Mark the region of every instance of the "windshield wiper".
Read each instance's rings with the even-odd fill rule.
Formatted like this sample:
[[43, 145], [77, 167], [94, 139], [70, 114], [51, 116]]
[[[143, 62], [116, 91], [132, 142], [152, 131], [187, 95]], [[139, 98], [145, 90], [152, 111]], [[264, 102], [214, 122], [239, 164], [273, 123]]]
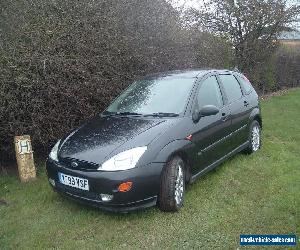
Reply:
[[157, 112], [158, 113], [147, 114], [143, 115], [146, 117], [148, 116], [159, 117], [175, 117], [179, 116], [179, 114], [173, 113]]
[[108, 116], [124, 116], [131, 115], [139, 116], [143, 115], [135, 112], [115, 112], [105, 111], [103, 114], [103, 115]]
[[116, 112], [116, 115], [134, 115], [141, 116], [142, 114], [134, 112]]
[[134, 112], [117, 112], [105, 111], [103, 114], [103, 115], [108, 116], [139, 116], [150, 117], [148, 116], [159, 117], [175, 117], [179, 116], [179, 114], [173, 113], [159, 112], [148, 114], [142, 114]]

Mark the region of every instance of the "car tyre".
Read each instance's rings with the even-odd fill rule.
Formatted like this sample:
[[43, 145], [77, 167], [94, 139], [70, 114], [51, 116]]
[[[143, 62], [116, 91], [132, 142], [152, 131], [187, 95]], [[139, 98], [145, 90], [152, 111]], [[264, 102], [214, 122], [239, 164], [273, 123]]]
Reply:
[[249, 131], [249, 145], [245, 152], [249, 154], [253, 153], [259, 150], [261, 146], [261, 127], [258, 121], [256, 120], [255, 120], [251, 123]]
[[179, 156], [175, 156], [170, 161], [169, 160], [162, 173], [159, 199], [159, 207], [162, 211], [169, 212], [176, 212], [182, 207], [184, 199], [185, 187], [185, 165], [183, 160]]

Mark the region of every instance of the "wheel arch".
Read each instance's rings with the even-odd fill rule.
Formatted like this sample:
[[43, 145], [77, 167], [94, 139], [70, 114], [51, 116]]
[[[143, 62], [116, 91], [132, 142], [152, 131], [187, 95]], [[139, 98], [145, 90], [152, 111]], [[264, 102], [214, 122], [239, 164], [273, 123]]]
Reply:
[[261, 116], [260, 109], [258, 108], [254, 108], [256, 109], [253, 109], [250, 115], [250, 118], [249, 127], [251, 123], [255, 120], [259, 122], [261, 129], [263, 128], [262, 118]]
[[191, 166], [192, 162], [188, 154], [186, 149], [187, 149], [194, 146], [194, 144], [187, 140], [174, 140], [165, 146], [158, 154], [156, 158], [156, 162], [157, 161], [165, 163], [163, 170], [165, 168], [167, 164], [173, 157], [178, 156], [184, 161], [185, 165], [186, 178], [186, 182], [189, 182], [191, 177]]
[[254, 116], [253, 120], [254, 120], [258, 121], [261, 128], [262, 130], [263, 127], [262, 120], [261, 116], [257, 114], [257, 115]]

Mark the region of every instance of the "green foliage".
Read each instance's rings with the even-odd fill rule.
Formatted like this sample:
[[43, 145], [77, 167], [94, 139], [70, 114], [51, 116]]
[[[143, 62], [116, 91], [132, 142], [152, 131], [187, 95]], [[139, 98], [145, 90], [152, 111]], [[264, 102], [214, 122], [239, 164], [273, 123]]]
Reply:
[[[145, 74], [177, 69], [204, 67], [219, 68], [234, 68], [236, 60], [233, 49], [238, 44], [227, 43], [234, 38], [237, 31], [233, 29], [229, 32], [216, 32], [215, 27], [209, 33], [198, 27], [192, 27], [187, 24], [196, 22], [191, 15], [188, 20], [184, 20], [181, 13], [170, 5], [168, 0], [135, 0], [131, 1], [123, 0], [48, 1], [44, 0], [23, 1], [19, 0], [0, 1], [0, 164], [9, 159], [13, 159], [14, 152], [13, 137], [20, 134], [28, 134], [32, 136], [35, 153], [46, 153], [55, 141], [88, 119], [98, 114], [134, 79]], [[258, 59], [254, 55], [264, 56], [268, 50], [262, 39], [257, 39], [256, 32], [252, 32], [256, 26], [255, 15], [249, 26], [241, 25], [250, 29], [250, 34], [245, 31], [239, 41], [243, 41], [240, 49], [245, 52], [240, 58], [246, 61], [251, 61], [251, 67], [247, 67], [246, 73], [258, 90], [268, 91], [286, 86], [299, 86], [299, 53], [288, 53], [288, 57], [281, 49], [276, 55], [275, 64]], [[278, 17], [273, 13], [283, 7], [282, 2], [270, 1], [277, 8], [269, 12], [272, 20]], [[234, 8], [235, 23], [249, 21], [236, 18], [239, 10]], [[239, 1], [240, 5], [251, 7], [247, 1]], [[242, 13], [246, 17], [250, 16], [246, 8]], [[270, 30], [263, 26], [263, 34]], [[218, 9], [218, 13], [229, 14]], [[262, 9], [257, 8], [256, 15]], [[219, 1], [221, 8], [224, 1]], [[273, 34], [269, 40], [273, 41]]]
[[270, 60], [267, 63], [265, 72], [266, 72], [265, 76], [266, 80], [266, 84], [268, 89], [272, 91], [276, 91], [277, 89], [276, 90], [277, 85], [276, 87], [277, 82], [276, 84], [275, 66], [275, 60], [274, 56], [271, 56]]
[[[204, 44], [210, 44], [205, 36], [197, 37], [191, 32], [182, 28], [179, 18], [179, 13], [169, 4], [163, 0], [148, 1], [144, 0], [124, 1], [126, 0], [98, 1], [89, 0], [83, 1], [49, 1], [40, 0], [36, 1], [0, 1], [0, 34], [1, 38], [0, 59], [0, 162], [13, 156], [13, 136], [19, 134], [30, 134], [33, 140], [35, 153], [47, 151], [56, 140], [79, 125], [87, 119], [101, 112], [113, 98], [135, 78], [145, 74], [173, 69], [180, 69], [205, 65], [222, 67], [222, 61], [216, 60], [216, 56], [210, 53], [214, 46], [198, 47], [199, 38]], [[213, 42], [221, 51], [224, 43]], [[211, 56], [205, 56], [209, 52]]]
[[188, 188], [184, 208], [178, 213], [162, 213], [156, 208], [125, 214], [113, 214], [80, 205], [53, 192], [47, 182], [44, 167], [40, 164], [38, 181], [22, 185], [15, 176], [0, 176], [0, 197], [8, 202], [8, 206], [0, 206], [0, 243], [1, 249], [71, 249], [75, 248], [90, 249], [138, 249], [142, 248], [161, 249], [239, 249], [239, 234], [298, 234], [300, 227], [300, 219], [299, 215], [300, 199], [299, 191], [300, 187], [299, 149], [300, 139], [300, 90], [291, 91], [285, 96], [274, 97], [262, 103], [263, 121], [263, 145], [261, 150], [251, 156], [239, 154], [198, 180]]
[[281, 44], [281, 45], [276, 52], [274, 56], [275, 61], [274, 62], [275, 68], [275, 72], [277, 83], [280, 88], [285, 87], [297, 87], [300, 83], [299, 78], [300, 80], [300, 43], [299, 39], [294, 41], [289, 41], [285, 43]]

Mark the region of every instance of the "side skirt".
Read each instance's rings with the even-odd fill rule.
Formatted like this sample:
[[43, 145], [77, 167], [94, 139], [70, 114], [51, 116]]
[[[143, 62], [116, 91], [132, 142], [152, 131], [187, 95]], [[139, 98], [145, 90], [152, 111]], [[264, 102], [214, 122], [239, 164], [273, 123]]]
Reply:
[[247, 141], [232, 151], [215, 162], [205, 168], [196, 174], [191, 177], [190, 183], [192, 183], [200, 177], [204, 175], [206, 173], [210, 171], [215, 168], [229, 158], [233, 156], [243, 150], [247, 148], [249, 144], [249, 141]]

